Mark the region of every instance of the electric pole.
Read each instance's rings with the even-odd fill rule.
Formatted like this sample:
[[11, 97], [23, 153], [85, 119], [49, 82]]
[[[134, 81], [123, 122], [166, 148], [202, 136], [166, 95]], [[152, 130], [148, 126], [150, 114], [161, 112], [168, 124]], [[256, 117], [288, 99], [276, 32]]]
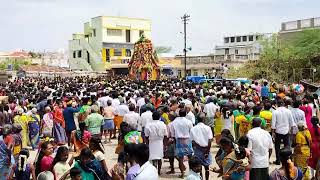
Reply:
[[186, 66], [187, 64], [186, 59], [187, 49], [187, 45], [186, 40], [187, 42], [186, 29], [186, 25], [188, 20], [189, 22], [190, 15], [184, 14], [185, 15], [181, 17], [182, 20], [184, 24], [184, 51], [183, 49], [184, 53], [184, 67], [185, 77], [187, 77], [187, 70]]

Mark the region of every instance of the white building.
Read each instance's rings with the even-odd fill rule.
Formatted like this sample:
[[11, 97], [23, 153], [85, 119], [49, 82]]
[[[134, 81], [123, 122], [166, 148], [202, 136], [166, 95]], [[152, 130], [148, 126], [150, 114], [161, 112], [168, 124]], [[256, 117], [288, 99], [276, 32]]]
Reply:
[[103, 16], [99, 16], [91, 19], [91, 21], [84, 24], [84, 33], [73, 34], [73, 39], [69, 41], [69, 61], [71, 69], [81, 69], [99, 71], [112, 70], [119, 73], [127, 70], [128, 64], [133, 52], [134, 43], [139, 40], [139, 39], [143, 33], [146, 38], [151, 39], [151, 21], [147, 19], [121, 17]]
[[270, 34], [249, 34], [247, 35], [239, 35], [224, 37], [224, 44], [221, 46], [216, 46], [214, 56], [215, 54], [215, 60], [218, 61], [236, 61], [238, 62], [252, 60], [258, 60], [262, 49], [259, 41], [267, 36], [272, 35]]

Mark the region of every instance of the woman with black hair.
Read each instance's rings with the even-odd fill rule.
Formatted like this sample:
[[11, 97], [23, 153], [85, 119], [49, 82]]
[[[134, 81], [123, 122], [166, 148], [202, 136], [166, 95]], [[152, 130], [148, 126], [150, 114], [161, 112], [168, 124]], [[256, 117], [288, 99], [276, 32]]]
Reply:
[[101, 139], [99, 137], [95, 137], [95, 136], [91, 138], [89, 143], [89, 147], [96, 159], [99, 161], [106, 171], [108, 171], [108, 170], [105, 158], [105, 153], [104, 155], [105, 151], [104, 148], [101, 142]]
[[218, 173], [221, 175], [222, 175], [223, 179], [228, 179], [231, 177], [228, 175], [227, 174], [235, 164], [235, 162], [229, 159], [236, 159], [236, 156], [234, 151], [234, 147], [233, 143], [231, 139], [226, 137], [222, 137], [220, 141], [220, 146], [222, 150], [222, 152], [220, 155], [220, 159], [222, 159], [222, 160], [217, 162], [219, 166], [220, 169], [215, 169], [217, 168], [212, 169], [213, 172]]
[[53, 152], [53, 148], [52, 144], [48, 141], [41, 143], [39, 154], [38, 152], [37, 162], [36, 160], [35, 165], [35, 171], [36, 175], [43, 171], [47, 171], [51, 170], [53, 161], [53, 157], [51, 156]]
[[9, 178], [9, 180], [17, 179], [22, 180], [29, 180], [31, 175], [32, 175], [32, 179], [34, 180], [36, 179], [35, 170], [34, 166], [30, 163], [27, 162], [29, 155], [29, 151], [26, 149], [22, 149], [20, 152], [18, 162], [12, 166]]
[[305, 114], [306, 124], [309, 130], [310, 129], [312, 128], [311, 118], [312, 116], [312, 107], [310, 106], [308, 101], [306, 99], [304, 102], [303, 100], [303, 104], [304, 105], [300, 106], [300, 108]]
[[70, 162], [67, 162], [69, 155], [69, 150], [67, 147], [63, 146], [62, 146], [58, 148], [57, 152], [52, 164], [52, 170], [56, 179], [60, 179], [66, 173], [71, 169], [71, 165], [72, 165], [74, 159], [72, 155], [72, 158], [68, 161]]
[[295, 167], [293, 162], [291, 161], [292, 151], [290, 148], [282, 148], [279, 153], [280, 156], [281, 166], [282, 164], [281, 168], [275, 170], [271, 172], [270, 177], [273, 180], [302, 180], [303, 176], [303, 174], [301, 170], [299, 168]]
[[102, 180], [110, 180], [111, 178], [107, 171], [104, 168], [99, 161], [95, 158], [93, 154], [89, 148], [85, 148], [83, 149], [82, 149], [78, 160], [75, 162], [74, 167], [79, 168], [81, 172], [81, 176], [82, 176], [84, 180], [95, 180], [93, 179]]

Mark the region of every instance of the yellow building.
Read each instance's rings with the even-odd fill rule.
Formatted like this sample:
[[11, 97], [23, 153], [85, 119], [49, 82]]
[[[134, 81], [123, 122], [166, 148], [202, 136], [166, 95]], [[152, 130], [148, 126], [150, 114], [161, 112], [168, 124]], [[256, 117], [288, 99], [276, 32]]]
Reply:
[[91, 21], [84, 24], [84, 33], [73, 34], [73, 38], [69, 42], [69, 61], [71, 69], [80, 69], [98, 71], [112, 70], [116, 73], [127, 73], [129, 61], [133, 53], [134, 44], [141, 36], [143, 33], [146, 38], [151, 39], [151, 21], [147, 19], [120, 17], [106, 16], [99, 16], [91, 19]]

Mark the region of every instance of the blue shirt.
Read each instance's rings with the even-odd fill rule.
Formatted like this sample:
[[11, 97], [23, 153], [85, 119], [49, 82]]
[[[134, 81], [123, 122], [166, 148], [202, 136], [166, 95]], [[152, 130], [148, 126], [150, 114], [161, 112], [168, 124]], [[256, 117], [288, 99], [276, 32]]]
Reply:
[[261, 96], [264, 97], [268, 97], [269, 95], [269, 87], [267, 86], [263, 86], [261, 89]]
[[66, 107], [63, 112], [63, 116], [65, 121], [65, 128], [67, 132], [70, 132], [76, 129], [76, 126], [74, 120], [74, 113], [79, 112], [79, 108]]

